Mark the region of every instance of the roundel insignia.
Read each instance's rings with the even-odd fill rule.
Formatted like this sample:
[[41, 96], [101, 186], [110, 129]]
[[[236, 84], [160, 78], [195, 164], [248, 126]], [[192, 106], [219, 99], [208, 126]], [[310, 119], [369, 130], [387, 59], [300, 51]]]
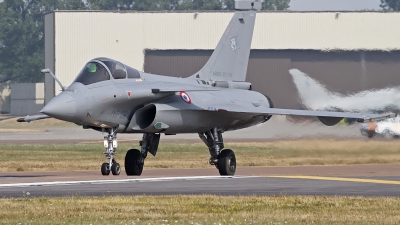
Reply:
[[191, 100], [189, 96], [186, 92], [182, 91], [181, 90], [180, 95], [181, 99], [187, 103], [190, 104], [191, 102]]

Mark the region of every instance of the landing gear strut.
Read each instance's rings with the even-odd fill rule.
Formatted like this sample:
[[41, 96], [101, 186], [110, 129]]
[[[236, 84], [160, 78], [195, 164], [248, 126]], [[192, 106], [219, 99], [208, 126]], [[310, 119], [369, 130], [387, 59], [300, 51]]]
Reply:
[[222, 131], [221, 131], [216, 128], [215, 128], [203, 133], [199, 133], [199, 136], [207, 146], [209, 150], [211, 156], [208, 162], [212, 165], [215, 165], [221, 175], [233, 176], [235, 174], [236, 166], [236, 160], [235, 155], [233, 151], [229, 149], [222, 150], [224, 146], [222, 135]]
[[147, 155], [148, 151], [149, 152], [154, 156], [155, 156], [158, 149], [158, 146], [160, 138], [160, 134], [150, 133], [144, 133], [142, 139], [142, 141], [140, 141], [141, 151], [137, 149], [130, 149], [127, 153], [125, 157], [125, 170], [127, 175], [130, 176], [140, 176], [142, 172], [144, 164], [144, 160], [146, 159]]
[[115, 161], [114, 157], [116, 153], [117, 147], [117, 136], [116, 129], [114, 128], [109, 128], [111, 129], [107, 129], [108, 135], [104, 137], [104, 146], [106, 149], [105, 153], [104, 151], [105, 156], [109, 159], [109, 163], [103, 163], [101, 167], [101, 171], [102, 175], [109, 175], [111, 170], [113, 175], [119, 175], [120, 173], [120, 164]]

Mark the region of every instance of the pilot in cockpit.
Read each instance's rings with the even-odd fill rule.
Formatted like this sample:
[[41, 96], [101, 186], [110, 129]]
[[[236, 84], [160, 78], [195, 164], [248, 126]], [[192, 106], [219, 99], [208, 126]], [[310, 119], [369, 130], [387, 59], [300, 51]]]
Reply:
[[104, 66], [97, 62], [88, 62], [76, 79], [75, 82], [79, 82], [85, 85], [87, 85], [95, 83], [102, 81], [109, 80], [110, 78], [108, 72]]
[[95, 63], [91, 62], [93, 63], [88, 63], [86, 68], [87, 70], [87, 72], [91, 73], [93, 75], [104, 77], [108, 77], [108, 73], [106, 69], [102, 66], [99, 64]]

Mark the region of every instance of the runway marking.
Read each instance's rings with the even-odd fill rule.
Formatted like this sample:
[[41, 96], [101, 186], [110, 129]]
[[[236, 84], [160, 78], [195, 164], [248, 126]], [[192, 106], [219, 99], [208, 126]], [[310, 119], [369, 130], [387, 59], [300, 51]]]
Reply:
[[213, 179], [244, 178], [249, 178], [255, 176], [189, 176], [187, 177], [171, 177], [149, 178], [143, 178], [129, 179], [107, 180], [98, 180], [76, 181], [60, 181], [44, 182], [22, 183], [0, 184], [0, 188], [15, 187], [20, 187], [41, 186], [58, 186], [65, 185], [88, 184], [98, 184], [117, 183], [140, 182], [148, 182], [161, 181], [184, 180], [194, 180], [209, 179]]
[[350, 178], [334, 177], [330, 177], [310, 176], [268, 176], [266, 177], [275, 178], [280, 178], [299, 179], [304, 179], [319, 180], [338, 181], [354, 182], [363, 183], [367, 183], [386, 184], [391, 184], [400, 185], [400, 181], [388, 180], [369, 179], [357, 178]]

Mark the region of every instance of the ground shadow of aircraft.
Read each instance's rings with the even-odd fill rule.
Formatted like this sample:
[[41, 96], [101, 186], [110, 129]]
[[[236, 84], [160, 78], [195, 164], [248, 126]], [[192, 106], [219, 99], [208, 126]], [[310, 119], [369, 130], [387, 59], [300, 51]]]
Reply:
[[207, 63], [198, 72], [187, 78], [177, 78], [145, 73], [132, 68], [115, 60], [103, 57], [94, 59], [88, 62], [70, 86], [64, 87], [48, 68], [41, 71], [51, 74], [61, 87], [63, 91], [44, 106], [41, 111], [44, 115], [21, 118], [17, 121], [25, 122], [52, 117], [99, 131], [109, 132], [104, 139], [105, 154], [108, 159], [108, 163], [103, 163], [101, 170], [102, 175], [109, 175], [110, 171], [115, 175], [120, 175], [120, 165], [113, 159], [117, 149], [117, 133], [142, 133], [143, 137], [140, 143], [140, 149], [130, 149], [125, 156], [125, 171], [127, 175], [141, 175], [147, 154], [156, 155], [161, 134], [171, 135], [183, 133], [197, 133], [209, 149], [210, 155], [209, 163], [217, 167], [221, 175], [234, 175], [236, 170], [236, 158], [234, 152], [229, 149], [224, 149], [223, 132], [240, 129], [256, 125], [268, 121], [272, 115], [293, 115], [318, 117], [325, 125], [333, 125], [339, 122], [343, 117], [354, 118], [361, 122], [395, 116], [391, 114], [383, 115], [319, 111], [280, 109], [274, 108], [270, 99], [260, 93], [251, 90], [251, 84], [245, 81], [252, 37], [257, 9], [261, 9], [261, 0], [241, 0], [235, 2], [236, 11]]

